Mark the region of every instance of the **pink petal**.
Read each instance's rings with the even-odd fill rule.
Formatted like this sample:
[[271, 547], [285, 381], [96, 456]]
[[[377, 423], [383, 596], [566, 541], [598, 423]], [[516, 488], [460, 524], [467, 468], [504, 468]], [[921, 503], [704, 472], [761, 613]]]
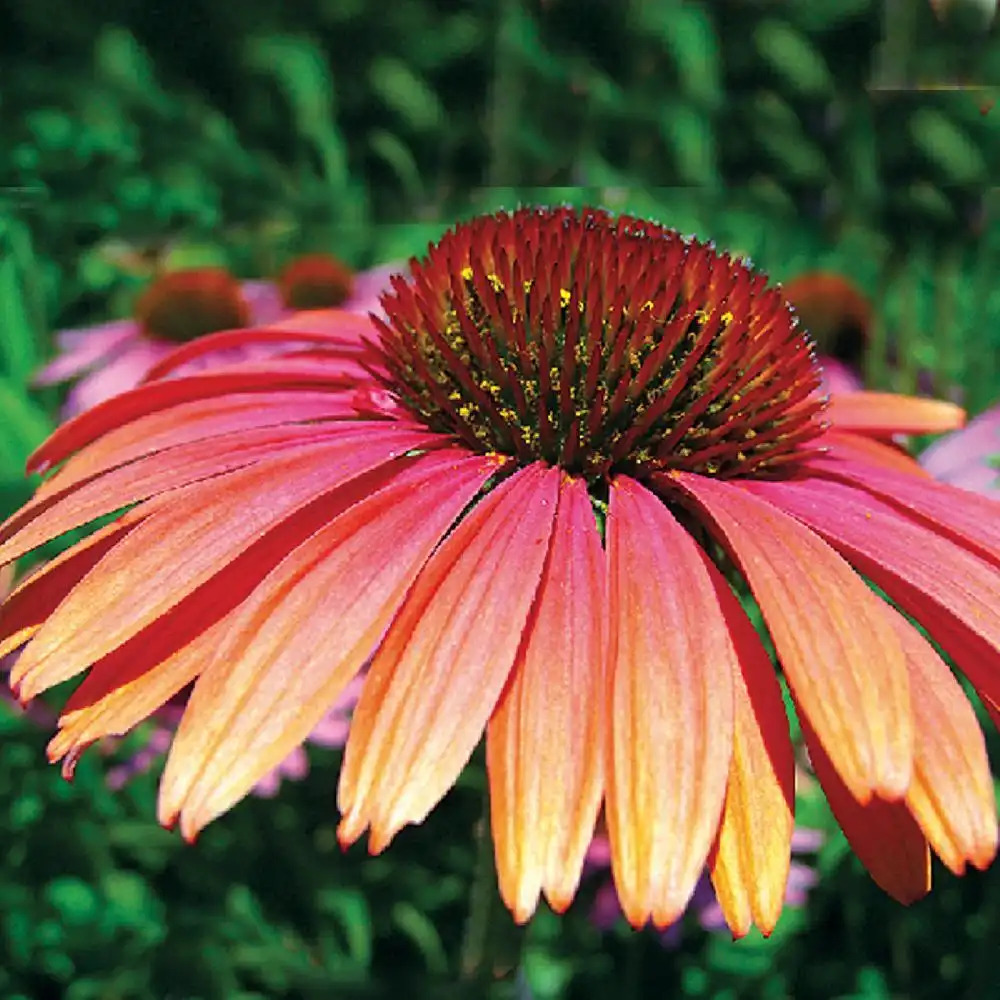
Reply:
[[606, 605], [604, 553], [585, 482], [566, 477], [561, 484], [551, 550], [527, 628], [527, 635], [487, 731], [487, 761], [493, 834], [501, 894], [518, 921], [526, 921], [534, 911], [542, 891], [559, 913], [567, 908], [577, 889], [604, 789], [606, 650], [603, 618]]
[[498, 465], [496, 461], [450, 451], [425, 456], [386, 483], [381, 490], [353, 505], [288, 555], [260, 584], [235, 617], [196, 684], [168, 760], [160, 795], [160, 819], [169, 826], [179, 817], [183, 834], [189, 838], [246, 794], [258, 780], [308, 737], [374, 649], [425, 561], [450, 526]]
[[35, 375], [34, 383], [41, 386], [59, 384], [99, 364], [118, 348], [142, 337], [141, 331], [132, 319], [113, 321], [84, 329], [63, 332], [57, 335], [57, 342], [68, 334], [73, 333], [72, 341], [65, 338], [61, 344], [61, 354]]
[[534, 463], [495, 487], [459, 524], [424, 567], [373, 660], [353, 721], [337, 795], [343, 817], [339, 834], [342, 843], [353, 842], [371, 825], [371, 850], [378, 853], [404, 824], [421, 822], [457, 778], [481, 738], [514, 664], [549, 549], [561, 471]]

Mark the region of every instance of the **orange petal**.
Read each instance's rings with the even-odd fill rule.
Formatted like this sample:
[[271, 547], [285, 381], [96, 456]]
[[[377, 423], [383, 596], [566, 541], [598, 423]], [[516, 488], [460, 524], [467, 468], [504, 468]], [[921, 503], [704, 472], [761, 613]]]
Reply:
[[718, 830], [732, 754], [733, 724], [733, 677], [740, 667], [703, 552], [658, 497], [625, 476], [613, 480], [606, 531], [609, 573], [609, 659], [612, 714], [606, 813], [612, 850], [612, 870], [623, 911], [632, 924], [639, 927], [651, 917], [657, 926], [666, 926], [681, 916], [699, 879]]
[[202, 440], [141, 458], [89, 480], [60, 490], [54, 488], [61, 481], [56, 477], [44, 484], [35, 497], [0, 529], [0, 536], [8, 539], [0, 545], [0, 560], [15, 559], [70, 530], [149, 498], [215, 476], [250, 466], [262, 460], [272, 459], [284, 451], [338, 437], [349, 424], [341, 423], [296, 425], [255, 429], [231, 438]]
[[997, 851], [997, 811], [985, 741], [974, 710], [947, 666], [915, 628], [895, 610], [887, 609], [907, 655], [915, 725], [914, 776], [905, 801], [936, 853], [953, 872], [962, 875], [968, 860], [981, 870], [989, 865]]
[[189, 838], [241, 798], [264, 775], [302, 743], [369, 657], [432, 549], [499, 464], [494, 458], [470, 457], [454, 450], [426, 455], [376, 493], [356, 503], [288, 555], [259, 585], [231, 622], [195, 686], [169, 756], [160, 791], [159, 818], [167, 826], [180, 817], [182, 835]]
[[[271, 528], [344, 483], [423, 442], [427, 437], [407, 432], [382, 434], [370, 433], [364, 444], [353, 434], [332, 442], [299, 448], [295, 452], [177, 490], [101, 560], [100, 564], [75, 588], [40, 629], [11, 672], [11, 681], [28, 697], [77, 674], [127, 642], [216, 575]], [[323, 504], [314, 504], [306, 521], [325, 522]]]
[[325, 364], [295, 364], [276, 361], [254, 368], [247, 366], [229, 370], [222, 369], [143, 385], [121, 393], [94, 406], [61, 425], [27, 460], [28, 473], [44, 473], [103, 435], [139, 418], [197, 401], [210, 405], [218, 397], [233, 393], [260, 393], [263, 402], [267, 393], [285, 391], [294, 388], [304, 390], [308, 386], [330, 390], [355, 388], [359, 380], [367, 384], [370, 380], [368, 374], [354, 362], [333, 360]]
[[853, 459], [883, 468], [926, 478], [930, 478], [919, 462], [908, 454], [905, 449], [894, 443], [863, 436], [859, 434], [841, 433], [830, 431], [823, 436], [819, 443], [829, 449], [830, 454], [839, 457]]
[[380, 852], [404, 824], [421, 822], [455, 781], [480, 740], [513, 665], [541, 577], [550, 542], [561, 473], [536, 462], [498, 485], [462, 520], [424, 567], [372, 662], [352, 723], [337, 796], [343, 817], [339, 833], [342, 843], [353, 842], [371, 825], [370, 850]]
[[17, 587], [0, 607], [0, 658], [17, 649], [31, 638], [67, 595], [100, 560], [140, 519], [139, 512], [130, 512], [112, 524], [107, 526], [61, 553], [54, 559], [44, 564]]
[[780, 510], [732, 484], [690, 474], [680, 474], [669, 481], [680, 485], [708, 515], [748, 582], [771, 635], [788, 682], [840, 774], [854, 796], [863, 803], [876, 791], [886, 798], [900, 798], [908, 787], [912, 769], [913, 736], [905, 657], [881, 603], [845, 561], [814, 532]]
[[859, 803], [840, 779], [835, 768], [809, 725], [806, 717], [800, 713], [800, 722], [811, 762], [835, 817], [855, 853], [880, 887], [899, 902], [907, 905], [925, 896], [931, 887], [930, 851], [923, 834], [904, 801], [888, 802], [876, 797], [865, 804]]
[[712, 882], [726, 921], [736, 937], [743, 937], [754, 923], [766, 935], [772, 933], [782, 909], [789, 870], [794, 816], [795, 762], [780, 686], [770, 658], [748, 618], [721, 575], [714, 570], [715, 586], [741, 668], [734, 673], [734, 748], [722, 820], [716, 848], [710, 863]]
[[123, 659], [114, 654], [99, 663], [74, 693], [59, 720], [59, 730], [48, 744], [47, 755], [51, 763], [65, 759], [64, 773], [71, 773], [80, 754], [91, 744], [104, 737], [122, 735], [150, 716], [197, 677], [216, 649], [224, 633], [228, 619], [223, 617], [206, 630], [197, 633], [192, 641], [174, 640], [171, 652], [164, 656], [159, 645], [152, 645], [145, 659], [130, 658], [127, 673], [119, 669]]
[[832, 543], [906, 612], [927, 627], [984, 696], [1000, 699], [1000, 577], [995, 568], [965, 549], [908, 518], [904, 513], [866, 492], [830, 480], [806, 479], [783, 483], [755, 482], [744, 487], [786, 510]]
[[887, 436], [897, 434], [929, 434], [947, 432], [964, 426], [966, 413], [961, 407], [946, 401], [892, 394], [862, 391], [831, 396], [825, 415], [835, 431], [845, 431], [878, 436]]
[[578, 885], [587, 848], [591, 841], [604, 786], [605, 720], [605, 568], [602, 546], [585, 482], [566, 478], [561, 485], [551, 550], [529, 622], [527, 638], [518, 655], [509, 683], [488, 726], [487, 749], [493, 834], [501, 894], [519, 922], [533, 914], [541, 890], [560, 913], [569, 905]]

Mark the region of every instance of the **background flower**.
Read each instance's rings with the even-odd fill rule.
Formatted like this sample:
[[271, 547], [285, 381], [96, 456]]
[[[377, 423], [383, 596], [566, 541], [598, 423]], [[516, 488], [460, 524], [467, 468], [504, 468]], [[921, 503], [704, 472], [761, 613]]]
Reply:
[[995, 406], [976, 417], [965, 427], [942, 437], [923, 451], [920, 456], [920, 463], [926, 471], [937, 479], [963, 489], [971, 490], [995, 499], [1000, 499], [1000, 406]]
[[[180, 345], [207, 333], [251, 325], [266, 325], [288, 317], [296, 310], [337, 306], [357, 313], [379, 312], [378, 299], [395, 267], [387, 265], [356, 275], [334, 258], [318, 253], [291, 260], [274, 283], [262, 281], [239, 282], [220, 267], [170, 271], [155, 278], [137, 300], [134, 317], [86, 328], [59, 331], [54, 337], [61, 354], [36, 374], [37, 385], [52, 385], [74, 380], [63, 409], [63, 417], [70, 417], [139, 384], [152, 368]], [[215, 361], [250, 359], [254, 352], [245, 350]]]

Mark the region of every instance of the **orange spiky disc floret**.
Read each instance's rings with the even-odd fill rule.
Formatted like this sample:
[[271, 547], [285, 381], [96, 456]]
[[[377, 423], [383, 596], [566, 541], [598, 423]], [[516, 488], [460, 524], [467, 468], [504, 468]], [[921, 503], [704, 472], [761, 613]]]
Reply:
[[198, 268], [166, 273], [155, 280], [140, 296], [135, 309], [136, 320], [145, 332], [152, 337], [177, 343], [184, 343], [209, 333], [242, 327], [250, 322], [250, 311], [236, 279], [222, 268]]
[[396, 278], [383, 301], [388, 321], [377, 320], [392, 387], [406, 406], [432, 429], [453, 434], [477, 451], [510, 454], [525, 463], [541, 459], [594, 482], [622, 472], [641, 477], [679, 469], [722, 477], [763, 475], [808, 451], [801, 446], [821, 433], [824, 402], [813, 393], [821, 380], [811, 345], [779, 291], [741, 261], [654, 223], [595, 210], [529, 209], [477, 219], [446, 234], [423, 263], [411, 262], [411, 279]]
[[308, 310], [338, 307], [348, 300], [353, 292], [354, 276], [350, 268], [332, 255], [317, 253], [297, 257], [284, 267], [278, 279], [278, 287], [284, 305], [289, 309]]

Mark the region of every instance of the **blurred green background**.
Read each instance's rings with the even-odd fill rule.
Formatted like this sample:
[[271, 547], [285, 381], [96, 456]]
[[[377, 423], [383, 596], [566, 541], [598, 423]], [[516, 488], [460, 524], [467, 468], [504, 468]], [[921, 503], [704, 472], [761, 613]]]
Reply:
[[[51, 354], [52, 331], [123, 315], [149, 275], [133, 262], [158, 256], [172, 266], [221, 260], [242, 277], [269, 276], [295, 253], [326, 249], [358, 268], [418, 254], [454, 220], [484, 210], [534, 202], [589, 202], [648, 216], [750, 256], [779, 281], [816, 266], [851, 276], [877, 305], [876, 349], [865, 365], [875, 387], [912, 391], [927, 372], [937, 393], [961, 397], [974, 413], [1000, 398], [1000, 198], [993, 189], [1000, 154], [1000, 33], [974, 17], [937, 19], [926, 0], [409, 0], [143, 4], [121, 0], [3, 0], [0, 13], [0, 511], [6, 514], [29, 495], [22, 462], [57, 419], [58, 393], [30, 388], [31, 373]], [[309, 778], [285, 785], [277, 801], [248, 800], [188, 847], [154, 823], [155, 772], [112, 794], [103, 783], [107, 757], [93, 751], [70, 786], [43, 762], [46, 731], [0, 703], [0, 997], [34, 999], [450, 996], [468, 905], [482, 779], [474, 770], [423, 827], [406, 831], [383, 857], [368, 859], [362, 846], [342, 855], [335, 841], [337, 753], [315, 749]], [[1000, 996], [1000, 869], [956, 880], [941, 869], [935, 893], [907, 911], [884, 898], [850, 856], [819, 802], [806, 801], [807, 821], [832, 832], [819, 857], [820, 881], [805, 910], [787, 913], [773, 938], [737, 942], [686, 925], [680, 949], [666, 950], [652, 932], [597, 931], [588, 920], [589, 882], [565, 919], [541, 911], [528, 930], [520, 979], [507, 994], [543, 998], [635, 997], [778, 998], [985, 998]]]

